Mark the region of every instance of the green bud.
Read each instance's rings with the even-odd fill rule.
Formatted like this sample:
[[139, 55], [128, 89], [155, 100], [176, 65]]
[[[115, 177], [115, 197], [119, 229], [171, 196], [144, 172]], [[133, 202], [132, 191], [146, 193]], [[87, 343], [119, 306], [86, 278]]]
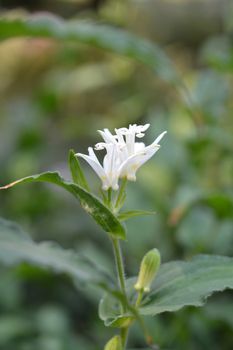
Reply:
[[104, 348], [104, 350], [122, 350], [122, 345], [120, 336], [116, 335], [118, 336], [115, 336], [108, 341]]
[[160, 266], [160, 262], [161, 260], [159, 251], [155, 248], [151, 250], [143, 257], [140, 267], [138, 278], [136, 283], [133, 287], [138, 291], [149, 292], [150, 290], [151, 283], [152, 283], [157, 273]]

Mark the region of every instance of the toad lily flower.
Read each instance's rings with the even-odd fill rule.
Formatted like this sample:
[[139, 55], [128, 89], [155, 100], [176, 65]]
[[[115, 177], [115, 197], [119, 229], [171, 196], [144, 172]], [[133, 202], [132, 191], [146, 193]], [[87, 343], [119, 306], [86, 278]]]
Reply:
[[165, 131], [159, 135], [151, 145], [147, 146], [142, 142], [136, 142], [134, 138], [141, 138], [145, 136], [144, 132], [149, 128], [150, 124], [142, 125], [138, 125], [134, 124], [129, 126], [129, 128], [125, 128], [115, 129], [116, 135], [112, 135], [108, 129], [104, 129], [104, 131], [99, 131], [104, 140], [107, 144], [109, 143], [116, 144], [118, 149], [118, 156], [120, 160], [119, 176], [122, 178], [126, 177], [130, 181], [136, 181], [136, 171], [159, 150], [160, 146], [159, 143], [163, 137], [167, 133]]
[[107, 190], [111, 188], [118, 191], [118, 182], [119, 178], [126, 178], [131, 181], [136, 181], [136, 173], [139, 168], [157, 152], [160, 147], [159, 143], [160, 141], [166, 133], [166, 131], [160, 134], [151, 145], [147, 146], [142, 142], [136, 142], [136, 138], [140, 138], [144, 137], [144, 132], [149, 128], [150, 124], [140, 125], [133, 124], [126, 128], [115, 129], [116, 134], [114, 136], [108, 129], [100, 130], [99, 131], [104, 141], [95, 145], [95, 149], [98, 150], [106, 149], [106, 154], [103, 161], [103, 167], [100, 163], [94, 152], [93, 148], [89, 147], [89, 155], [78, 153], [77, 156], [81, 157], [87, 161], [100, 178], [102, 181], [102, 189]]

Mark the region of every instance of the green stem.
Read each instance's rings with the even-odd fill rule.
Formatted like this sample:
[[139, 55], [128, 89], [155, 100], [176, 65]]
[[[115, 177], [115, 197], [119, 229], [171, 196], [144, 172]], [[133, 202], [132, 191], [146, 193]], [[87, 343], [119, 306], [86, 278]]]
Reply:
[[143, 295], [143, 289], [141, 289], [138, 293], [137, 299], [135, 305], [136, 308], [139, 308]]
[[[123, 259], [120, 244], [119, 239], [112, 237], [112, 241], [114, 253], [117, 272], [119, 286], [122, 293], [124, 297], [126, 302], [123, 301], [122, 306], [122, 313], [128, 312], [127, 311], [127, 303], [128, 305], [127, 297], [125, 281], [125, 275]], [[117, 197], [115, 203], [114, 207], [111, 201], [111, 195], [110, 190], [108, 193], [108, 197], [109, 207], [114, 209], [113, 210], [115, 214], [118, 212], [122, 205], [124, 201], [125, 190], [127, 182], [127, 178], [124, 178], [121, 183], [120, 189]], [[127, 342], [128, 337], [129, 327], [123, 327], [125, 328], [121, 328], [120, 335], [121, 333], [122, 348], [123, 350], [126, 348]]]
[[119, 286], [121, 290], [126, 299], [126, 293], [125, 280], [125, 276], [123, 260], [121, 250], [120, 244], [118, 239], [116, 238], [112, 238], [113, 247], [115, 258], [116, 265], [118, 278]]
[[130, 327], [124, 327], [126, 328], [121, 328], [121, 332], [122, 348], [124, 350], [126, 347], [128, 338], [129, 328]]
[[[119, 241], [117, 238], [112, 237], [112, 240], [114, 253], [116, 265], [118, 278], [118, 281], [120, 289], [126, 300], [127, 301], [126, 286], [125, 285], [125, 276], [124, 267], [121, 249]], [[129, 327], [126, 327], [121, 329], [121, 334], [122, 346], [123, 350], [125, 349], [127, 342]], [[127, 302], [125, 303], [123, 301], [122, 308], [122, 313], [125, 313], [127, 310]]]
[[122, 204], [124, 197], [125, 191], [127, 183], [127, 178], [125, 178], [127, 177], [123, 178], [121, 184], [119, 192], [116, 200], [115, 205], [114, 207], [116, 212], [120, 209], [123, 203]]
[[109, 188], [107, 193], [108, 195], [107, 200], [109, 208], [112, 209], [112, 188]]

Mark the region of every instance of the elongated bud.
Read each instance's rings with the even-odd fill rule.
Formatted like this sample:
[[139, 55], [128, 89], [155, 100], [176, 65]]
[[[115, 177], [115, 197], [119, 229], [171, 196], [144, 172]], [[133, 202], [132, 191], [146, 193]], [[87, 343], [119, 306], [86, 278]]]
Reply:
[[115, 336], [108, 341], [104, 348], [104, 350], [122, 350], [122, 345], [120, 336], [116, 335], [118, 336]]
[[152, 283], [155, 277], [160, 266], [160, 255], [159, 251], [155, 248], [151, 250], [143, 257], [140, 267], [138, 278], [136, 283], [133, 287], [138, 291], [149, 292], [150, 290], [151, 283]]

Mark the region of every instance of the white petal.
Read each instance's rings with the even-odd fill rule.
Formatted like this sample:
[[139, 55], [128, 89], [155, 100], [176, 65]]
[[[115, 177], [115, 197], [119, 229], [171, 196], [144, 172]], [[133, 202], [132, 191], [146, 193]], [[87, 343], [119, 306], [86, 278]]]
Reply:
[[122, 133], [120, 130], [121, 129], [115, 129], [116, 135], [117, 135], [118, 143], [121, 145], [125, 145], [125, 141]]
[[129, 131], [126, 135], [126, 144], [128, 152], [129, 157], [130, 156], [134, 154], [135, 150], [134, 151], [135, 137], [135, 132], [131, 131]]
[[90, 157], [96, 162], [100, 165], [99, 161], [95, 154], [95, 153], [92, 147], [88, 147], [88, 152]]
[[103, 163], [103, 167], [106, 174], [107, 174], [111, 171], [112, 167], [113, 157], [113, 145], [111, 144], [106, 144], [106, 150], [107, 152], [104, 158]]
[[150, 126], [150, 124], [148, 123], [144, 125], [142, 131], [145, 132]]
[[87, 162], [97, 174], [101, 179], [102, 180], [104, 180], [106, 178], [106, 174], [105, 174], [104, 170], [100, 164], [98, 160], [96, 163], [96, 160], [92, 157], [84, 154], [78, 153], [77, 152], [77, 156], [81, 157], [82, 158], [87, 161]]
[[118, 180], [118, 178], [115, 182], [114, 180], [111, 186], [114, 191], [117, 191], [119, 189]]
[[135, 160], [137, 160], [138, 156], [138, 154], [135, 154], [131, 156], [126, 159], [121, 165], [119, 169], [120, 175], [120, 177], [124, 177], [127, 176], [128, 173], [131, 172], [132, 168], [136, 163]]
[[140, 132], [141, 133], [137, 133], [136, 136], [138, 138], [142, 138], [146, 135], [144, 133]]
[[164, 136], [167, 132], [168, 131], [165, 131], [163, 132], [157, 137], [153, 143], [154, 144], [159, 144], [159, 143]]
[[117, 129], [119, 133], [121, 133], [122, 135], [126, 135], [124, 134], [128, 133], [129, 129], [124, 127], [122, 128]]
[[138, 153], [144, 150], [145, 148], [145, 144], [142, 142], [136, 142], [135, 145], [135, 153]]
[[105, 128], [104, 131], [100, 130], [98, 130], [98, 131], [106, 143], [116, 143], [116, 137], [113, 135], [112, 134], [109, 130], [110, 129]]
[[119, 145], [118, 148], [118, 152], [119, 162], [121, 163], [125, 161], [128, 157], [128, 152], [126, 144], [124, 145]]
[[138, 160], [139, 165], [138, 168], [144, 164], [146, 162], [158, 151], [160, 147], [159, 145], [155, 145], [153, 148], [151, 147], [147, 149], [146, 147], [145, 150], [145, 154], [144, 152], [143, 156], [139, 157]]
[[152, 145], [145, 148], [144, 151], [138, 152], [140, 153], [135, 154], [130, 157], [123, 163], [122, 164], [120, 168], [120, 177], [122, 177], [127, 176], [128, 180], [132, 180], [135, 181], [136, 177], [136, 171], [148, 160], [157, 152], [160, 147], [161, 146], [156, 145], [152, 146]]
[[118, 184], [119, 174], [119, 165], [120, 161], [118, 155], [118, 148], [116, 144], [106, 144], [106, 149], [107, 153], [105, 157], [104, 158], [103, 164], [104, 166], [104, 170], [108, 179], [109, 184], [115, 191], [119, 188]]
[[139, 125], [137, 126], [136, 124], [135, 131], [137, 135], [135, 136], [139, 137], [143, 137], [144, 136], [144, 132], [150, 127], [150, 124], [147, 124], [143, 125]]

